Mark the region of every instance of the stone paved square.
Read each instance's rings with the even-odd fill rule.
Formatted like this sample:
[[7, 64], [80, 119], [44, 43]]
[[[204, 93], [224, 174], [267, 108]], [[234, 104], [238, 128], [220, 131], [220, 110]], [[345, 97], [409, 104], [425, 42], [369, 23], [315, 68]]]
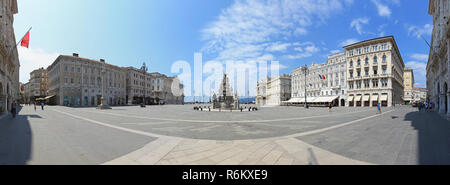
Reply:
[[154, 164], [158, 165], [179, 164], [288, 164], [292, 165], [325, 164], [450, 164], [450, 140], [447, 136], [450, 132], [450, 122], [434, 112], [420, 112], [408, 106], [385, 108], [382, 114], [376, 114], [376, 108], [333, 108], [330, 113], [327, 108], [277, 107], [262, 107], [259, 111], [245, 112], [208, 112], [194, 111], [191, 105], [165, 105], [142, 108], [135, 106], [114, 107], [110, 110], [100, 110], [93, 108], [72, 108], [57, 106], [48, 106], [44, 111], [28, 106], [22, 107], [17, 118], [5, 117], [0, 120], [0, 164]]

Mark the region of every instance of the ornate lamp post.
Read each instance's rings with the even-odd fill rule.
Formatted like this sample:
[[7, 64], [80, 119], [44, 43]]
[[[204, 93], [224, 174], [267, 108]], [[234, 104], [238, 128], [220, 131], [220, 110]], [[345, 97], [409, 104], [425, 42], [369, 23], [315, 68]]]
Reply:
[[105, 78], [104, 77], [106, 73], [105, 65], [106, 65], [105, 61], [101, 61], [103, 62], [101, 75], [102, 79], [102, 92], [101, 103], [102, 104], [98, 105], [97, 109], [111, 109], [111, 107], [109, 107], [105, 99], [105, 81], [104, 83]]
[[306, 64], [304, 64], [306, 65], [301, 68], [305, 76], [304, 80], [305, 84], [305, 95], [304, 93], [305, 98], [305, 102], [304, 107], [307, 108], [308, 108], [307, 101], [307, 82], [306, 77], [308, 72], [308, 68]]
[[142, 68], [141, 66], [141, 70], [143, 74], [144, 81], [143, 83], [144, 87], [143, 100], [141, 106], [141, 107], [145, 108], [143, 107], [146, 107], [146, 97], [145, 99], [146, 91], [146, 74], [148, 70], [148, 68], [145, 63], [144, 61]]

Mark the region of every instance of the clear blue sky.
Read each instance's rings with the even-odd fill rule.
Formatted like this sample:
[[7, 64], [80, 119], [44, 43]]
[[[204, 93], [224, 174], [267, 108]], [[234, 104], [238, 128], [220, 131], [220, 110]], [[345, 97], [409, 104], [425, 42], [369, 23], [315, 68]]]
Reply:
[[151, 65], [149, 71], [156, 71], [170, 75], [170, 69], [173, 62], [183, 60], [193, 63], [194, 52], [203, 52], [203, 61], [213, 60], [265, 58], [280, 61], [283, 73], [289, 73], [296, 67], [313, 62], [322, 63], [326, 61], [326, 56], [337, 50], [342, 50], [342, 45], [381, 36], [393, 35], [397, 42], [405, 64], [415, 70], [416, 86], [425, 87], [425, 68], [429, 50], [427, 45], [419, 36], [423, 36], [426, 40], [431, 41], [432, 18], [428, 13], [428, 0], [366, 0], [362, 1], [350, 0], [325, 0], [321, 1], [311, 0], [302, 1], [290, 0], [267, 0], [261, 1], [243, 0], [96, 0], [18, 0], [19, 12], [15, 17], [15, 25], [16, 38], [20, 39], [28, 28], [32, 25], [30, 49], [20, 48], [21, 62], [21, 82], [28, 82], [28, 74], [33, 68], [49, 66], [56, 55], [78, 53], [83, 57], [97, 59], [104, 58], [110, 63], [121, 66], [141, 66], [143, 62]]

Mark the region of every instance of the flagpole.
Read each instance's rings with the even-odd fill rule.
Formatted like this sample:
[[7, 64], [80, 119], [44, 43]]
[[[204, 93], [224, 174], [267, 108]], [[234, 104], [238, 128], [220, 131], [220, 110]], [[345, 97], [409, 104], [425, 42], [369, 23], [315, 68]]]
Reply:
[[15, 47], [10, 50], [9, 51], [6, 58], [9, 58], [9, 54], [10, 54], [12, 50], [16, 49], [19, 44], [20, 43], [21, 43], [24, 37], [31, 31], [32, 27], [29, 28], [29, 29], [25, 34], [19, 41], [15, 46]]

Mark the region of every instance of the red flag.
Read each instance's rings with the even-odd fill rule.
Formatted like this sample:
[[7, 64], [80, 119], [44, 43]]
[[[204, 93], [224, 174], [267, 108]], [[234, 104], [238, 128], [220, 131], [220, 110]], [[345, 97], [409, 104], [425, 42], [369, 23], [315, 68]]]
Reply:
[[323, 77], [324, 81], [326, 78], [326, 76], [324, 74]]
[[22, 40], [21, 45], [22, 46], [28, 48], [29, 46], [29, 39], [30, 35], [28, 34], [30, 34], [28, 31], [27, 33]]

